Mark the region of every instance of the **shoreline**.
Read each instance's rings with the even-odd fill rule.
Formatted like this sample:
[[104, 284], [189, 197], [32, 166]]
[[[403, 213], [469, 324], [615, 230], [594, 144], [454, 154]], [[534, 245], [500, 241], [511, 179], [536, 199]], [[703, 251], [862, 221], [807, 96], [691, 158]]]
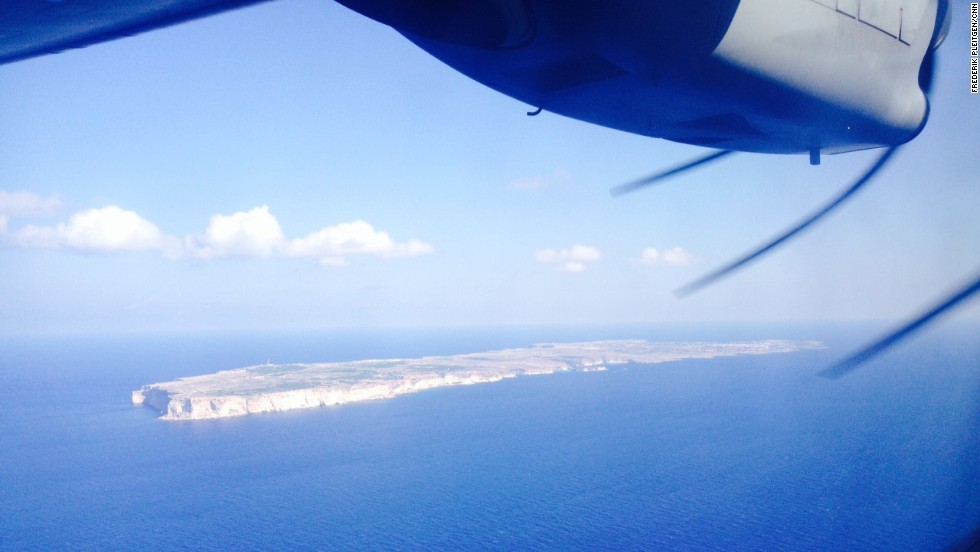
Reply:
[[642, 340], [612, 340], [574, 343], [546, 343], [529, 347], [458, 355], [422, 357], [415, 359], [387, 359], [305, 364], [265, 364], [146, 385], [132, 393], [132, 403], [157, 409], [162, 420], [201, 420], [241, 416], [251, 414], [340, 405], [370, 400], [381, 400], [441, 387], [490, 383], [521, 376], [550, 374], [563, 371], [602, 371], [613, 365], [636, 364], [657, 364], [678, 360], [732, 356], [773, 354], [823, 348], [820, 342], [775, 340], [726, 343], [704, 342], [650, 342]]

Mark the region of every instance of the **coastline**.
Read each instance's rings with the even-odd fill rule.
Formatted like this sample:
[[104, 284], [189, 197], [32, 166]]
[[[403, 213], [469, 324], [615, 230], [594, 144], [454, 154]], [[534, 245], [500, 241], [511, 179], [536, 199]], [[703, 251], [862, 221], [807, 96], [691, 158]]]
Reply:
[[820, 342], [775, 340], [726, 343], [701, 342], [679, 343], [655, 343], [642, 340], [611, 340], [574, 343], [546, 343], [529, 347], [458, 355], [421, 357], [416, 359], [392, 359], [303, 364], [265, 364], [146, 385], [132, 393], [132, 403], [149, 406], [160, 412], [162, 420], [204, 420], [345, 404], [370, 400], [381, 400], [440, 387], [489, 383], [520, 376], [550, 374], [563, 371], [602, 371], [613, 365], [633, 364], [642, 365], [698, 358], [707, 359], [725, 356], [756, 355], [792, 352], [823, 347]]

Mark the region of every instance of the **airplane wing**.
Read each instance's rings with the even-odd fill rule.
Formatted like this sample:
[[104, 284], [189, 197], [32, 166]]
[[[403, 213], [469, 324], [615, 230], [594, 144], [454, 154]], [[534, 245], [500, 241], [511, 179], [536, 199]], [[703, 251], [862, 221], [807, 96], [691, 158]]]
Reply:
[[0, 3], [0, 65], [37, 56], [85, 46], [172, 25], [263, 2], [268, 0], [7, 0]]

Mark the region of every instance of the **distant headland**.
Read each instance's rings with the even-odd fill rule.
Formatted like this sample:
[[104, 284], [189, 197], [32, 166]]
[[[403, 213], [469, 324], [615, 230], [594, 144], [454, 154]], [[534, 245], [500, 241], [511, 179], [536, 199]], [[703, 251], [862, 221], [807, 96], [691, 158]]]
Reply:
[[611, 365], [630, 364], [645, 365], [687, 359], [783, 353], [824, 347], [817, 341], [764, 341], [725, 343], [657, 343], [640, 340], [613, 340], [577, 343], [541, 344], [530, 347], [448, 356], [432, 356], [415, 359], [394, 359], [304, 364], [266, 364], [147, 385], [132, 394], [133, 403], [147, 405], [160, 411], [163, 420], [200, 420], [336, 405], [368, 400], [385, 399], [438, 387], [494, 382], [517, 376], [547, 374], [563, 371], [601, 371]]

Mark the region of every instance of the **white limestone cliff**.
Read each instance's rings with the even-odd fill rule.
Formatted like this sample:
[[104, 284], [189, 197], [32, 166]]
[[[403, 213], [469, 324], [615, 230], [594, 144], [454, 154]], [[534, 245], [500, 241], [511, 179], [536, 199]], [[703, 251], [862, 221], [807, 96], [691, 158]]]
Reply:
[[621, 340], [563, 344], [543, 344], [532, 347], [463, 355], [313, 364], [261, 365], [143, 386], [132, 394], [133, 404], [144, 404], [160, 411], [164, 420], [200, 420], [337, 405], [368, 400], [388, 399], [400, 395], [439, 387], [493, 382], [522, 375], [548, 374], [565, 370], [597, 371], [616, 364], [654, 364], [682, 359], [789, 352], [823, 347], [815, 342], [766, 341], [737, 343], [652, 343], [641, 340]]

